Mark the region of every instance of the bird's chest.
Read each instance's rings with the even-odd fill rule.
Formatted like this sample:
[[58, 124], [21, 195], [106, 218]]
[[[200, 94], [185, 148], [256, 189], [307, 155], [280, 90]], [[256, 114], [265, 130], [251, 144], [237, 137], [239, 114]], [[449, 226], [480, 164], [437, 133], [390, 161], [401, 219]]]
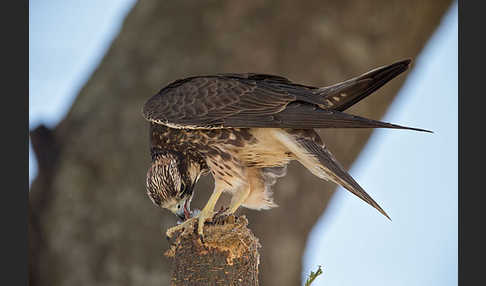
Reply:
[[205, 160], [213, 176], [217, 182], [225, 185], [224, 189], [229, 191], [234, 190], [245, 183], [246, 179], [246, 166], [244, 161], [242, 161], [239, 155], [239, 151], [246, 148], [255, 142], [255, 138], [251, 134], [249, 129], [242, 129], [235, 128], [231, 129], [224, 129], [202, 130], [194, 132], [191, 140], [193, 147]]
[[201, 137], [205, 137], [206, 144], [198, 145], [197, 150], [206, 158], [216, 163], [212, 165], [218, 169], [218, 162], [225, 162], [233, 168], [225, 168], [226, 170], [231, 169], [236, 169], [248, 167], [255, 167], [259, 168], [266, 167], [282, 166], [287, 164], [293, 158], [288, 149], [274, 136], [275, 132], [280, 132], [284, 131], [280, 129], [264, 128], [249, 128], [247, 129], [225, 129], [205, 130]]

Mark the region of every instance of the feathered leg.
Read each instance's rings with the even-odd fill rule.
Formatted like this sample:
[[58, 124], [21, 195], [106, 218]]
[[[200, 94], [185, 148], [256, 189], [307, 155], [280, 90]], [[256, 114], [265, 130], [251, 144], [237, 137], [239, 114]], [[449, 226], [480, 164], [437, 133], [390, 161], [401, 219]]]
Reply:
[[223, 185], [221, 184], [216, 180], [215, 183], [215, 188], [213, 192], [205, 206], [198, 216], [198, 232], [203, 238], [203, 229], [205, 221], [209, 218], [211, 218], [214, 214], [214, 208], [218, 200], [224, 189]]

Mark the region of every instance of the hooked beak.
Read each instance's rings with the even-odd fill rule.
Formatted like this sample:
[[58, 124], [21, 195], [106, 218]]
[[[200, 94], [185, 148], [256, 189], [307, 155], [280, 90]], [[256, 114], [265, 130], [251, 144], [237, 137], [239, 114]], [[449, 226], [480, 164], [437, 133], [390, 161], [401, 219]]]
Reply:
[[185, 214], [184, 213], [180, 213], [179, 210], [176, 214], [176, 215], [181, 221], [185, 221]]
[[190, 200], [189, 198], [185, 200], [184, 203], [183, 207], [180, 209], [175, 213], [177, 217], [178, 217], [183, 221], [187, 220], [187, 219], [191, 218], [190, 204]]

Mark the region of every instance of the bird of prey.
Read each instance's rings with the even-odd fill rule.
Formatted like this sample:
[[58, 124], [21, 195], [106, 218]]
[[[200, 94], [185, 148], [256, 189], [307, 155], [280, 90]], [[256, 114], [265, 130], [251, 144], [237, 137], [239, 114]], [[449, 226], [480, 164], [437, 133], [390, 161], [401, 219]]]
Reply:
[[[205, 221], [214, 215], [214, 207], [222, 192], [229, 192], [233, 197], [225, 214], [232, 214], [241, 206], [255, 210], [270, 209], [277, 205], [273, 202], [271, 187], [277, 179], [285, 175], [287, 163], [295, 159], [318, 177], [340, 185], [372, 206], [388, 218], [386, 213], [348, 173], [334, 157], [316, 132], [314, 128], [383, 128], [406, 129], [430, 132], [426, 130], [387, 123], [348, 114], [344, 111], [381, 87], [389, 81], [408, 69], [411, 60], [407, 59], [390, 65], [374, 69], [357, 77], [326, 87], [315, 87], [294, 83], [281, 76], [251, 73], [241, 74], [222, 74], [190, 77], [173, 81], [149, 99], [143, 106], [143, 115], [150, 123], [151, 156], [152, 162], [146, 177], [147, 194], [155, 204], [170, 211], [185, 221], [181, 226], [193, 219], [198, 219], [198, 233], [202, 235]], [[193, 189], [200, 176], [211, 172], [215, 182], [214, 190], [207, 203], [198, 216], [191, 217], [190, 205], [193, 195]]]

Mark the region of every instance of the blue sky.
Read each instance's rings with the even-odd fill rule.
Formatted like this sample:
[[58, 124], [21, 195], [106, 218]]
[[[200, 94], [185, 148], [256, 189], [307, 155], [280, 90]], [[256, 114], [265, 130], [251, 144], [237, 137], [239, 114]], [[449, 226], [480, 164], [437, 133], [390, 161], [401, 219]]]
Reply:
[[[29, 0], [29, 128], [34, 128], [41, 123], [49, 127], [54, 127], [65, 116], [77, 94], [102, 59], [114, 38], [118, 34], [124, 18], [136, 1], [132, 0], [106, 0], [102, 1], [92, 0], [74, 1], [52, 0], [48, 2], [36, 0]], [[37, 173], [37, 165], [29, 142], [29, 185]]]
[[321, 217], [310, 235], [304, 259], [304, 277], [321, 264], [324, 272], [313, 285], [408, 285], [457, 285], [458, 221], [458, 72], [458, 26], [457, 3], [450, 10], [420, 56], [413, 63], [414, 67], [400, 92], [383, 119], [384, 121], [433, 130], [434, 134], [397, 130], [376, 129], [365, 148], [349, 172], [387, 212], [393, 218], [390, 222], [373, 209], [342, 188], [334, 195], [329, 209]]
[[[376, 130], [349, 172], [388, 213], [393, 221], [388, 221], [371, 207], [340, 187], [334, 196], [328, 210], [320, 219], [309, 236], [308, 247], [304, 257], [303, 278], [318, 265], [323, 265], [324, 274], [312, 285], [457, 285], [457, 211], [458, 181], [457, 176], [458, 148], [458, 60], [457, 3], [450, 10], [441, 25], [420, 56], [414, 60], [412, 69], [405, 84], [383, 119], [388, 122], [433, 130], [435, 134], [430, 134], [399, 130]], [[134, 4], [135, 0], [75, 1], [50, 0], [48, 5], [43, 1], [29, 0], [29, 124], [31, 128], [43, 123], [52, 128], [65, 116], [78, 92], [94, 70], [119, 30], [126, 14]], [[37, 173], [35, 159], [29, 149], [29, 183]]]

